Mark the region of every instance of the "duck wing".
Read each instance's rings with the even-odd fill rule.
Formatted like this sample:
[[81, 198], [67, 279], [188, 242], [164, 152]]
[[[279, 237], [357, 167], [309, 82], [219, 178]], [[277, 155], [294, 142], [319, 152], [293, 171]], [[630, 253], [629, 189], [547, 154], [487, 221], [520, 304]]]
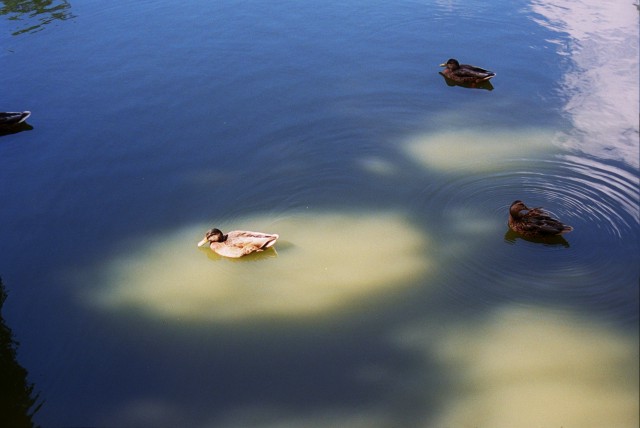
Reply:
[[495, 76], [495, 73], [480, 67], [475, 66], [466, 64], [462, 64], [459, 69], [455, 71], [459, 76], [464, 77], [473, 77], [487, 80]]
[[226, 241], [219, 243], [213, 243], [211, 246], [215, 252], [223, 256], [237, 258], [255, 252], [261, 251], [274, 245], [279, 236], [276, 234], [267, 234], [259, 232], [243, 231], [232, 231], [227, 234]]
[[556, 235], [572, 231], [572, 227], [564, 224], [558, 220], [553, 218], [540, 208], [534, 208], [523, 216], [522, 228], [527, 231], [536, 232], [541, 235]]
[[274, 245], [279, 236], [276, 234], [268, 234], [259, 232], [245, 231], [230, 231], [228, 235], [226, 243], [232, 244], [236, 246], [252, 245], [259, 248], [264, 249]]

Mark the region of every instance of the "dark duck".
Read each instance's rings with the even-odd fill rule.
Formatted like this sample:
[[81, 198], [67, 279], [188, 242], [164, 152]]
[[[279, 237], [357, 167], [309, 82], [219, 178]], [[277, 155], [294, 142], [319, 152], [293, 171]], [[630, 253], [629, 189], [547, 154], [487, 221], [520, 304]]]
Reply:
[[454, 82], [465, 85], [472, 85], [487, 82], [496, 75], [496, 73], [476, 66], [465, 64], [461, 64], [455, 59], [451, 58], [445, 63], [439, 65], [446, 68], [440, 73], [448, 79]]
[[18, 125], [22, 123], [31, 115], [31, 111], [25, 111], [21, 112], [0, 112], [0, 128], [10, 128]]
[[560, 235], [574, 230], [571, 226], [566, 225], [551, 216], [540, 207], [534, 208], [528, 208], [521, 200], [516, 200], [511, 205], [509, 209], [509, 227], [514, 231], [525, 237], [548, 237]]

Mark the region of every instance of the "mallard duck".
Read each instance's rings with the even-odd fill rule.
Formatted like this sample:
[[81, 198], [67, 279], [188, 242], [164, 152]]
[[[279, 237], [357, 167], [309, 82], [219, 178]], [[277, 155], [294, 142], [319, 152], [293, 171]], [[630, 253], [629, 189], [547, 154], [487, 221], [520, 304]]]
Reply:
[[573, 227], [563, 224], [558, 220], [553, 218], [540, 207], [536, 208], [528, 208], [521, 200], [516, 200], [511, 205], [509, 209], [509, 219], [508, 223], [510, 228], [514, 231], [526, 237], [541, 237], [558, 235], [572, 231]]
[[487, 81], [495, 76], [497, 74], [482, 68], [466, 64], [460, 64], [457, 60], [452, 58], [445, 63], [439, 65], [446, 68], [441, 73], [447, 78], [455, 82], [466, 84], [473, 84]]
[[24, 111], [22, 112], [0, 112], [0, 126], [5, 128], [14, 126], [19, 124], [23, 122], [31, 115], [31, 111]]
[[208, 243], [211, 249], [218, 254], [225, 257], [238, 258], [251, 253], [262, 251], [274, 245], [279, 237], [277, 234], [267, 234], [259, 232], [245, 231], [238, 230], [229, 232], [224, 235], [221, 230], [214, 228], [206, 232], [203, 239], [198, 244], [198, 248]]

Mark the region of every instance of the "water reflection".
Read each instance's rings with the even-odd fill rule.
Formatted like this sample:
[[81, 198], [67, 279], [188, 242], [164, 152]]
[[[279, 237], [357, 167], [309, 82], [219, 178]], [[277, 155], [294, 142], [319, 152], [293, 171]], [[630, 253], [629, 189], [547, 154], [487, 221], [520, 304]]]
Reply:
[[25, 131], [29, 131], [34, 129], [33, 126], [32, 126], [25, 122], [23, 122], [19, 124], [8, 128], [0, 128], [0, 136], [3, 136], [10, 135]]
[[517, 240], [521, 239], [521, 240], [533, 243], [542, 244], [548, 246], [561, 246], [567, 248], [571, 247], [570, 246], [567, 240], [563, 237], [559, 235], [552, 236], [546, 237], [526, 237], [519, 234], [510, 229], [505, 233], [504, 238], [505, 242], [512, 244], [516, 244]]
[[33, 417], [43, 404], [39, 400], [39, 394], [34, 393], [34, 385], [28, 382], [27, 378], [28, 372], [17, 362], [16, 353], [18, 344], [13, 337], [11, 329], [6, 325], [2, 315], [2, 308], [7, 296], [4, 286], [0, 277], [0, 397], [0, 416], [3, 426], [14, 427], [34, 427]]
[[209, 249], [197, 249], [194, 244], [211, 225], [203, 224], [149, 239], [135, 250], [116, 257], [98, 269], [102, 284], [86, 296], [90, 302], [110, 309], [135, 308], [153, 316], [186, 321], [240, 321], [254, 318], [315, 316], [328, 314], [376, 296], [393, 294], [410, 286], [434, 267], [430, 257], [432, 249], [425, 233], [416, 228], [400, 213], [306, 213], [275, 220], [265, 217], [238, 219], [233, 222], [249, 229], [272, 230], [281, 236], [276, 246], [277, 254], [269, 252], [239, 259], [228, 259], [213, 255]]
[[[447, 289], [463, 295], [497, 295], [509, 299], [523, 294], [546, 298], [551, 290], [555, 298], [584, 299], [586, 295], [610, 302], [609, 307], [626, 305], [618, 293], [638, 281], [637, 267], [629, 270], [628, 266], [636, 266], [638, 253], [637, 234], [638, 209], [637, 178], [623, 170], [600, 162], [564, 156], [554, 160], [542, 160], [534, 158], [518, 158], [518, 152], [512, 152], [515, 159], [486, 156], [487, 172], [480, 175], [464, 173], [468, 163], [481, 156], [465, 157], [461, 148], [459, 157], [446, 157], [446, 139], [435, 147], [442, 146], [442, 156], [432, 147], [429, 138], [416, 142], [419, 150], [432, 151], [435, 156], [413, 157], [432, 169], [449, 172], [435, 184], [426, 183], [422, 196], [416, 199], [417, 210], [430, 213], [431, 221], [438, 221], [438, 228], [432, 231], [432, 237], [439, 243], [439, 254], [456, 268], [447, 270], [450, 274]], [[506, 232], [509, 205], [513, 199], [529, 200], [534, 205], [552, 208], [555, 216], [574, 226], [575, 230], [565, 238], [544, 242], [529, 242]], [[459, 143], [461, 147], [474, 145], [474, 140], [470, 136]], [[475, 278], [478, 285], [472, 289], [464, 287], [469, 278]], [[602, 248], [607, 245], [616, 250], [603, 252]], [[481, 143], [478, 152], [486, 145]]]
[[569, 203], [575, 210], [595, 224], [610, 231], [613, 236], [621, 237], [637, 231], [637, 224], [640, 219], [640, 195], [638, 191], [638, 177], [634, 173], [626, 171], [618, 166], [585, 157], [566, 155], [557, 162], [549, 162], [549, 168], [557, 169], [553, 176], [553, 181], [561, 184], [566, 196], [563, 200]]
[[[486, 172], [504, 169], [504, 160], [521, 158], [553, 151], [553, 139], [550, 133], [534, 129], [524, 129], [517, 131], [494, 131], [488, 132], [481, 129], [473, 130], [453, 131], [434, 134], [418, 135], [405, 142], [404, 149], [409, 158], [430, 169], [448, 172], [457, 171], [472, 172]], [[464, 122], [464, 118], [459, 118], [460, 122]], [[459, 128], [459, 123], [454, 125]]]
[[618, 332], [605, 323], [568, 311], [544, 307], [523, 307], [515, 305], [500, 308], [480, 320], [467, 320], [454, 327], [448, 326], [440, 330], [432, 325], [420, 325], [406, 331], [399, 340], [403, 345], [423, 352], [426, 361], [435, 356], [450, 378], [450, 388], [440, 391], [448, 398], [434, 419], [422, 426], [481, 427], [543, 427], [577, 426], [586, 428], [638, 426], [638, 341], [634, 336]]
[[[485, 316], [442, 320], [427, 319], [410, 326], [402, 326], [384, 336], [391, 347], [411, 356], [411, 364], [401, 373], [394, 372], [386, 360], [373, 368], [368, 358], [363, 359], [353, 373], [354, 379], [365, 384], [374, 385], [391, 394], [392, 399], [378, 402], [374, 400], [356, 405], [335, 403], [301, 408], [281, 403], [267, 394], [254, 402], [227, 407], [224, 414], [208, 419], [209, 425], [221, 428], [327, 427], [378, 428], [395, 426], [430, 427], [488, 427], [497, 428], [580, 427], [589, 428], [638, 426], [638, 342], [636, 337], [620, 332], [599, 320], [563, 309], [541, 306], [510, 305], [498, 308]], [[138, 414], [149, 408], [156, 414], [162, 414], [162, 402], [154, 403], [139, 403], [135, 412], [128, 408], [126, 412]], [[164, 412], [173, 407], [168, 402]]]
[[561, 0], [551, 3], [539, 0], [532, 0], [531, 10], [537, 14], [533, 19], [539, 24], [555, 32], [562, 33], [563, 37], [549, 41], [554, 43], [562, 56], [568, 56], [572, 62], [561, 82], [561, 89], [566, 99], [564, 110], [571, 121], [574, 129], [569, 132], [563, 144], [572, 150], [589, 154], [601, 159], [613, 159], [637, 168], [640, 160], [638, 143], [639, 133], [638, 112], [639, 101], [638, 88], [639, 74], [638, 17], [633, 3], [624, 1], [605, 3], [595, 0]]
[[467, 83], [463, 83], [457, 82], [448, 78], [441, 72], [438, 73], [444, 78], [445, 83], [449, 86], [458, 86], [471, 89], [482, 89], [492, 91], [494, 88], [490, 81], [484, 81], [471, 84]]
[[392, 162], [382, 158], [378, 157], [367, 156], [362, 158], [358, 159], [357, 163], [363, 170], [371, 174], [382, 177], [389, 177], [394, 175], [398, 173], [398, 168]]
[[401, 426], [398, 422], [398, 417], [387, 414], [379, 409], [363, 409], [359, 411], [352, 409], [331, 409], [324, 411], [315, 411], [297, 412], [293, 409], [267, 405], [239, 408], [232, 411], [230, 415], [217, 421], [214, 426], [218, 428], [242, 428], [246, 427], [261, 428], [292, 428], [296, 427], [315, 428], [331, 428], [335, 427], [348, 428], [385, 428]]
[[34, 0], [30, 1], [20, 0], [0, 0], [3, 5], [0, 9], [0, 15], [7, 15], [8, 20], [21, 23], [21, 29], [13, 32], [12, 35], [18, 35], [26, 33], [34, 33], [43, 30], [45, 25], [58, 20], [67, 20], [75, 17], [70, 11], [71, 6], [69, 2], [65, 0], [50, 0], [40, 1]]

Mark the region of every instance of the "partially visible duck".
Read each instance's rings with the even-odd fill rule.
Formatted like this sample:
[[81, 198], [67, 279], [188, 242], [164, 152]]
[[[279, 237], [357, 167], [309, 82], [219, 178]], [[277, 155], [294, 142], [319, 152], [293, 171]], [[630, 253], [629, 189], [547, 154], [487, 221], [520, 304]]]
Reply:
[[439, 65], [446, 68], [441, 73], [447, 78], [455, 82], [465, 84], [474, 84], [487, 81], [492, 78], [495, 77], [496, 73], [487, 70], [476, 66], [465, 64], [461, 64], [455, 59], [451, 58], [445, 63]]
[[528, 208], [521, 200], [516, 200], [511, 205], [509, 209], [509, 219], [508, 223], [510, 228], [514, 231], [526, 237], [538, 237], [553, 236], [568, 233], [574, 229], [570, 226], [566, 225], [551, 216], [540, 207], [536, 208]]
[[218, 254], [225, 257], [238, 258], [251, 253], [262, 251], [273, 246], [279, 237], [277, 234], [269, 234], [258, 232], [236, 230], [223, 234], [221, 230], [214, 228], [206, 232], [203, 239], [198, 244], [199, 247], [209, 244], [210, 248]]
[[31, 111], [24, 111], [22, 112], [0, 112], [0, 128], [8, 128], [22, 123], [31, 115]]

